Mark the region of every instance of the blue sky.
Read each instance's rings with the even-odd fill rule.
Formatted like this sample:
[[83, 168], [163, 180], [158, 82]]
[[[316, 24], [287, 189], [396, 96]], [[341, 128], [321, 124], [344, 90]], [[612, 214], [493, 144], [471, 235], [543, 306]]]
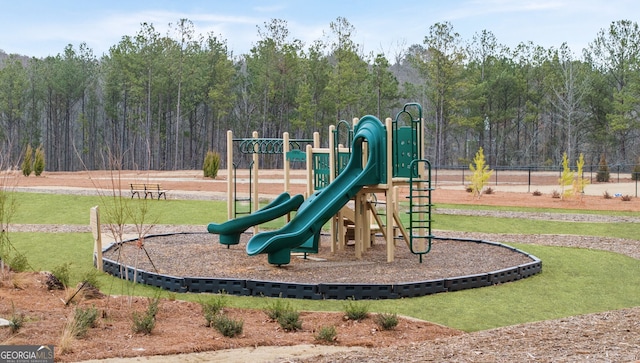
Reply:
[[93, 0], [0, 0], [0, 48], [6, 52], [41, 57], [62, 53], [67, 43], [76, 47], [84, 41], [98, 57], [108, 52], [110, 46], [117, 44], [124, 35], [136, 35], [142, 22], [152, 23], [161, 34], [166, 34], [169, 25], [184, 17], [192, 21], [198, 34], [212, 33], [225, 40], [236, 56], [247, 52], [258, 39], [257, 25], [261, 27], [272, 19], [286, 19], [291, 38], [300, 39], [307, 45], [329, 33], [329, 23], [341, 16], [347, 19], [355, 28], [356, 32], [351, 38], [363, 47], [364, 52], [384, 53], [391, 57], [396, 52], [413, 44], [422, 44], [430, 26], [438, 22], [449, 21], [464, 40], [470, 40], [474, 34], [486, 29], [492, 32], [500, 43], [513, 48], [520, 42], [531, 41], [546, 48], [559, 46], [565, 41], [576, 54], [595, 39], [599, 30], [608, 28], [611, 22], [624, 19], [639, 22], [640, 12], [640, 1], [632, 0], [408, 0], [401, 1], [361, 0], [238, 0], [234, 1], [220, 0], [113, 0], [109, 1]]

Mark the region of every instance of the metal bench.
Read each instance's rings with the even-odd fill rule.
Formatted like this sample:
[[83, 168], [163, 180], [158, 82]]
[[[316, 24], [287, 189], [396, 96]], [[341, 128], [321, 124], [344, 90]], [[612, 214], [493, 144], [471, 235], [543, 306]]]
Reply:
[[144, 193], [145, 200], [147, 197], [154, 198], [154, 193], [156, 194], [158, 201], [162, 196], [166, 201], [166, 190], [162, 189], [161, 184], [139, 184], [134, 183], [130, 184], [131, 192], [131, 199], [135, 196], [140, 197], [141, 193]]

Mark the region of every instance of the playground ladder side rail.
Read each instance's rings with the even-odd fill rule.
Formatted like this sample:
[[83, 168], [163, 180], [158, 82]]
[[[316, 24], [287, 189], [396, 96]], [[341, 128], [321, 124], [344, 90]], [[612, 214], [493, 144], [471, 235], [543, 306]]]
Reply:
[[409, 221], [410, 251], [414, 254], [418, 254], [422, 264], [422, 256], [430, 252], [433, 237], [432, 230], [432, 221], [431, 217], [432, 209], [431, 192], [433, 189], [431, 186], [431, 166], [429, 161], [425, 159], [416, 159], [410, 164], [411, 176], [409, 182]]

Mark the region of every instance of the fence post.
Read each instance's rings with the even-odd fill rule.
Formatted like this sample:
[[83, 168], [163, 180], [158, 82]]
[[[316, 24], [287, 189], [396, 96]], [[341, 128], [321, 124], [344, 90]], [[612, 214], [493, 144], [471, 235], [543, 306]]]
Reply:
[[529, 166], [528, 169], [528, 193], [530, 193], [531, 181], [531, 166]]

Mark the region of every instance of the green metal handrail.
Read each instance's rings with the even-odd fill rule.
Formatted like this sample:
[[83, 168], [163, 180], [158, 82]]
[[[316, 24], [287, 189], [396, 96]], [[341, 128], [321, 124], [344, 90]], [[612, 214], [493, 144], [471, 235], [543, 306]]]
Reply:
[[[284, 140], [277, 138], [244, 138], [240, 139], [233, 139], [234, 142], [238, 142], [240, 152], [244, 154], [283, 154], [284, 150]], [[313, 143], [313, 139], [289, 139], [289, 150], [304, 150], [304, 145]]]

